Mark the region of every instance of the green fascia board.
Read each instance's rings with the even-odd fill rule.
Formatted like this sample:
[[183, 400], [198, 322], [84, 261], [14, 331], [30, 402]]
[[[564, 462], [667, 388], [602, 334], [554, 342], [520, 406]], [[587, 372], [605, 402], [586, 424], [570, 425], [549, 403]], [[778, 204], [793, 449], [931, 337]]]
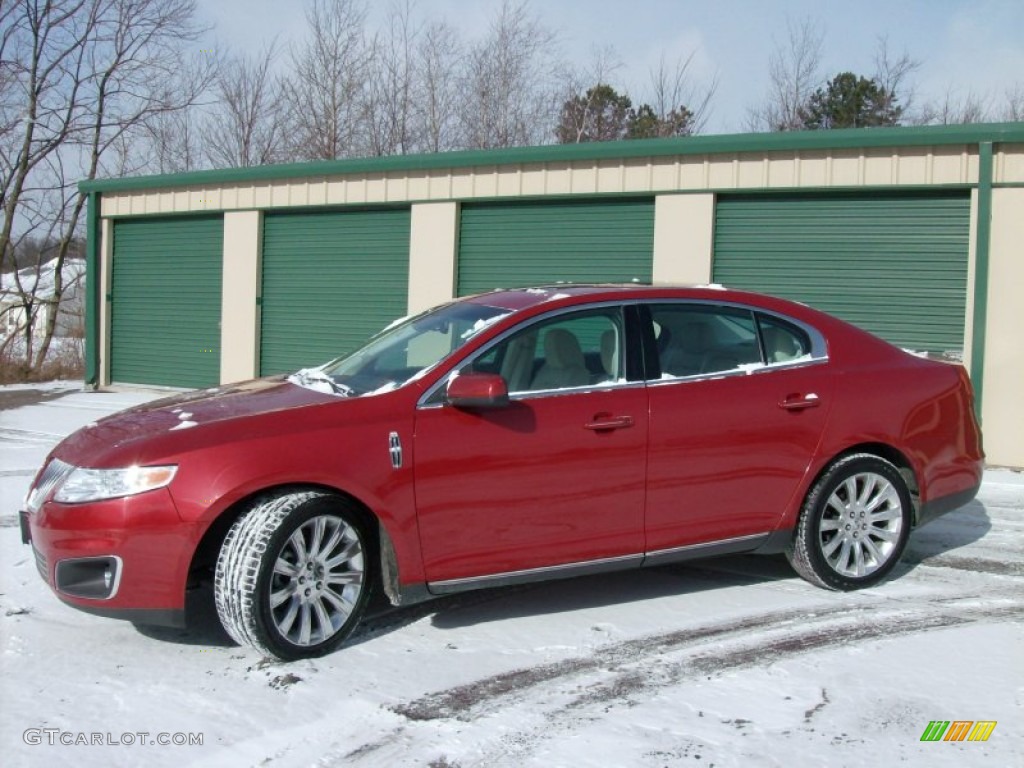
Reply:
[[591, 161], [711, 154], [730, 154], [870, 148], [1013, 143], [1024, 143], [1024, 122], [986, 124], [854, 129], [698, 136], [674, 138], [523, 147], [505, 149], [456, 151], [425, 154], [334, 160], [239, 168], [220, 169], [124, 178], [84, 180], [78, 184], [82, 193], [148, 190], [236, 183], [253, 183], [277, 180], [368, 173], [418, 172], [471, 167], [493, 167], [509, 165]]

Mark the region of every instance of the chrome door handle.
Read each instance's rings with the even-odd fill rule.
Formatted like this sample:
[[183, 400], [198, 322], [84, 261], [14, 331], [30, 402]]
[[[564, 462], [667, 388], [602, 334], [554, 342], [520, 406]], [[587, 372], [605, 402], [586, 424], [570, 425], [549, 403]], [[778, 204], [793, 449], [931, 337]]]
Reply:
[[821, 401], [816, 393], [808, 393], [805, 395], [794, 394], [786, 397], [778, 404], [780, 408], [792, 411], [798, 411], [820, 406]]
[[595, 420], [584, 424], [584, 428], [593, 431], [601, 431], [612, 430], [631, 427], [635, 424], [632, 416], [621, 416], [608, 418], [595, 417]]

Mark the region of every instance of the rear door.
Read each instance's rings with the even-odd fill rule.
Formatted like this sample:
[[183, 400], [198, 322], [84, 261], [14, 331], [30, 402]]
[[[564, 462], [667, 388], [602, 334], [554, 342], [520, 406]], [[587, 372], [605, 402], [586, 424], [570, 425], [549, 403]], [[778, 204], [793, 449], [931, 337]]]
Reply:
[[650, 316], [660, 370], [649, 383], [650, 423], [649, 471], [645, 524], [647, 553], [760, 535], [772, 530], [804, 477], [822, 433], [831, 402], [832, 376], [821, 336], [799, 325], [743, 308], [681, 302], [651, 305]]

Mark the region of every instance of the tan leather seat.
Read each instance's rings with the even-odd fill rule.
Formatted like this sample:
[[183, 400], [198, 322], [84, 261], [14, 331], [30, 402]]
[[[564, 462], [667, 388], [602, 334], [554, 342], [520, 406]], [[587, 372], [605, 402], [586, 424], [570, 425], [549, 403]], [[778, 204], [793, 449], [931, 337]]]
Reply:
[[565, 329], [555, 328], [547, 331], [544, 337], [544, 348], [545, 360], [535, 375], [531, 386], [532, 390], [555, 389], [582, 386], [590, 383], [590, 374], [586, 367], [583, 353], [579, 341], [573, 333]]

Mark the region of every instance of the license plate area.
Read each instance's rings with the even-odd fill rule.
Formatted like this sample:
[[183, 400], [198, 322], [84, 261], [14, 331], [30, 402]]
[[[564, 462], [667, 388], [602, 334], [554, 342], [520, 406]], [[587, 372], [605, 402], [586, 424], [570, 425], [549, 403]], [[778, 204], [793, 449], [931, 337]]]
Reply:
[[22, 544], [31, 544], [31, 535], [29, 523], [29, 516], [27, 511], [23, 510], [19, 512], [19, 525]]

